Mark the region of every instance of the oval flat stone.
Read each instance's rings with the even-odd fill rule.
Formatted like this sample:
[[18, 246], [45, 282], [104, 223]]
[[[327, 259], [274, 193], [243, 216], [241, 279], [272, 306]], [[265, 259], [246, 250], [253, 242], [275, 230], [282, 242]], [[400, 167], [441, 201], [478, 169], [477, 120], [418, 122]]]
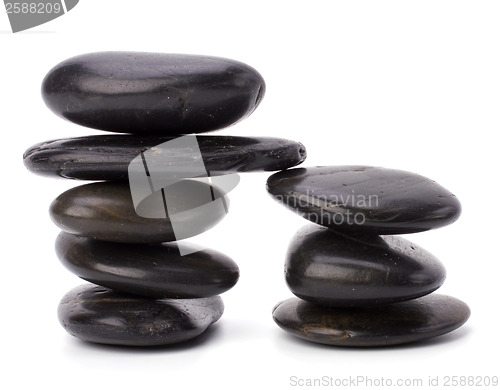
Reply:
[[283, 329], [297, 337], [313, 342], [324, 344], [347, 347], [378, 347], [410, 343], [446, 334], [462, 326], [470, 316], [470, 309], [464, 302], [452, 297], [436, 294], [432, 294], [410, 301], [400, 302], [378, 307], [364, 308], [327, 308], [315, 305], [297, 298], [293, 298], [280, 302], [273, 310], [274, 321]]
[[248, 116], [256, 109], [265, 93], [265, 84], [261, 75], [253, 68], [240, 62], [223, 58], [193, 55], [127, 52], [98, 52], [73, 57], [55, 66], [46, 76], [42, 85], [42, 95], [46, 104], [55, 114], [79, 125], [106, 131], [140, 134], [172, 135], [205, 132], [227, 127]]
[[293, 293], [300, 298], [312, 303], [327, 306], [368, 306], [408, 300], [428, 294], [440, 287], [445, 280], [446, 272], [441, 262], [430, 253], [409, 241], [397, 236], [387, 236], [343, 234], [321, 226], [309, 224], [297, 232], [291, 242], [286, 256], [285, 267], [286, 282]]
[[217, 296], [208, 298], [190, 299], [169, 299], [155, 300], [131, 295], [121, 294], [104, 287], [92, 285], [83, 285], [73, 289], [64, 296], [58, 307], [58, 317], [60, 322], [69, 334], [88, 342], [128, 346], [152, 346], [174, 344], [192, 339], [203, 333], [210, 325], [218, 320], [223, 313], [224, 307], [221, 298]]
[[231, 259], [222, 253], [209, 249], [200, 250], [181, 256], [177, 243], [159, 244], [130, 244], [106, 242], [85, 238], [62, 232], [56, 240], [56, 253], [63, 264], [72, 272], [83, 279], [93, 283], [126, 293], [141, 295], [156, 298], [197, 298], [208, 297], [220, 294], [232, 288], [237, 282], [239, 275], [238, 265]]
[[[150, 151], [150, 158], [167, 166], [172, 163], [187, 160], [193, 154], [193, 150], [186, 150], [182, 148], [165, 150], [156, 146], [176, 138], [172, 137], [139, 136], [131, 135], [103, 135], [54, 140], [37, 144], [26, 151], [23, 157], [25, 166], [34, 173], [49, 176], [86, 180], [104, 180], [123, 181], [128, 179], [128, 167], [131, 161], [141, 153]], [[212, 174], [263, 171], [274, 171], [286, 169], [299, 164], [306, 159], [306, 149], [301, 143], [280, 138], [260, 137], [211, 136], [185, 136], [196, 137], [206, 170]]]
[[461, 212], [461, 205], [454, 195], [434, 181], [414, 173], [398, 170], [364, 166], [320, 166], [318, 167], [298, 168], [279, 172], [270, 176], [267, 182], [267, 189], [276, 199], [303, 217], [317, 224], [340, 230], [366, 231], [378, 234], [402, 234], [424, 231], [448, 225], [458, 219]]
[[[171, 185], [169, 191], [169, 197], [176, 201], [176, 208], [167, 208], [170, 214], [166, 214], [166, 218], [148, 218], [138, 215], [134, 207], [128, 183], [124, 182], [100, 182], [87, 184], [70, 189], [57, 197], [50, 206], [50, 215], [54, 223], [64, 231], [84, 237], [113, 242], [132, 243], [158, 243], [179, 240], [179, 234], [174, 234], [174, 227], [171, 220], [172, 216], [176, 214], [183, 216], [181, 223], [176, 225], [177, 232], [182, 231], [182, 238], [197, 235], [216, 225], [227, 214], [228, 200], [216, 187], [192, 180], [183, 180], [179, 186]], [[220, 199], [225, 207], [213, 207], [206, 209], [200, 206], [206, 204], [206, 194], [213, 192], [214, 199]]]

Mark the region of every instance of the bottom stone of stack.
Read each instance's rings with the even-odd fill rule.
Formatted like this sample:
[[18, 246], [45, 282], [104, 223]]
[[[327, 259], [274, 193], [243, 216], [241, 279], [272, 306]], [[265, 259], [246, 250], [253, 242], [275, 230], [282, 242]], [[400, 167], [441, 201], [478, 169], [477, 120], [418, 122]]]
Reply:
[[302, 300], [298, 298], [292, 298], [278, 303], [273, 310], [274, 321], [283, 329], [292, 334], [308, 341], [324, 344], [347, 347], [378, 347], [410, 343], [446, 334], [462, 326], [470, 316], [470, 309], [465, 303], [455, 298], [438, 294], [431, 294], [417, 299], [374, 307], [350, 307], [326, 308]]
[[222, 316], [224, 309], [223, 301], [219, 296], [191, 299], [150, 299], [138, 296], [119, 293], [107, 288], [89, 284], [85, 284], [75, 288], [67, 293], [60, 302], [58, 309], [58, 319], [67, 332], [82, 340], [95, 343], [129, 346], [153, 346], [173, 344], [190, 340], [202, 334], [212, 324]]

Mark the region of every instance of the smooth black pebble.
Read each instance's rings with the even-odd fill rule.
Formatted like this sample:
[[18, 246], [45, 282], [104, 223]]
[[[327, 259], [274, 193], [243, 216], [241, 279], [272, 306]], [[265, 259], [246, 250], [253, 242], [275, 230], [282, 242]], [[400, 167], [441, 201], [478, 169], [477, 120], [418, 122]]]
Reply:
[[[73, 188], [59, 195], [52, 203], [50, 207], [50, 215], [54, 223], [61, 229], [66, 232], [104, 241], [128, 243], [157, 243], [173, 241], [199, 234], [213, 227], [227, 214], [228, 200], [217, 188], [204, 183], [190, 180], [184, 180], [175, 185], [170, 186], [169, 197], [175, 200], [176, 208], [172, 207], [168, 208], [169, 213], [183, 215], [182, 226], [177, 226], [177, 233], [184, 226], [182, 238], [176, 235], [168, 213], [165, 218], [149, 218], [138, 215], [134, 207], [129, 186], [127, 182], [100, 182], [87, 184]], [[213, 207], [205, 208], [200, 206], [207, 205], [207, 193], [212, 193], [215, 199], [220, 199], [226, 207]], [[147, 197], [144, 203], [149, 202]]]
[[241, 62], [223, 58], [194, 55], [131, 52], [96, 52], [77, 56], [62, 62], [49, 71], [42, 84], [42, 96], [48, 107], [56, 114], [76, 124], [105, 131], [141, 134], [172, 135], [207, 132], [229, 126], [251, 114], [259, 104], [265, 94], [265, 83], [262, 77], [255, 69]]
[[[160, 145], [177, 137], [138, 136], [130, 135], [102, 135], [54, 140], [36, 144], [26, 151], [23, 156], [24, 164], [31, 172], [42, 175], [84, 180], [104, 180], [123, 181], [128, 179], [128, 167], [131, 161], [142, 153], [151, 162], [167, 167], [174, 162], [178, 167], [183, 162], [190, 163], [198, 151], [189, 148], [163, 149]], [[306, 149], [301, 143], [285, 139], [266, 137], [208, 136], [187, 136], [196, 139], [206, 169], [211, 175], [241, 172], [274, 171], [286, 169], [302, 163], [306, 157]]]
[[363, 234], [342, 234], [322, 226], [310, 224], [299, 230], [291, 242], [286, 256], [285, 267], [286, 282], [291, 291], [300, 298], [312, 303], [327, 306], [367, 306], [384, 304], [416, 298], [430, 293], [440, 287], [445, 280], [446, 272], [441, 262], [430, 253], [404, 238], [393, 236], [382, 236]]
[[464, 302], [452, 297], [436, 294], [431, 294], [424, 297], [409, 301], [395, 303], [378, 307], [364, 308], [327, 308], [315, 305], [297, 298], [288, 299], [277, 304], [273, 310], [274, 321], [283, 329], [297, 337], [317, 343], [348, 347], [379, 347], [409, 343], [442, 335], [450, 332], [462, 326], [470, 316], [470, 309]]
[[191, 253], [181, 255], [177, 243], [153, 244], [130, 244], [106, 242], [85, 238], [62, 232], [56, 240], [56, 253], [63, 264], [72, 272], [78, 276], [90, 282], [122, 292], [157, 298], [197, 298], [208, 297], [220, 294], [232, 288], [239, 279], [239, 270], [237, 264], [229, 257], [214, 250], [206, 249], [195, 251], [195, 247]]
[[457, 198], [450, 192], [432, 180], [414, 173], [398, 170], [365, 166], [317, 166], [319, 167], [297, 168], [276, 173], [269, 177], [267, 184], [268, 191], [276, 199], [303, 217], [317, 224], [340, 230], [364, 231], [378, 234], [401, 234], [419, 232], [441, 227], [453, 223], [461, 214], [461, 205]]
[[208, 298], [190, 299], [167, 299], [155, 300], [119, 293], [104, 287], [87, 284], [74, 288], [63, 297], [58, 308], [58, 317], [60, 322], [69, 334], [85, 341], [96, 343], [129, 346], [152, 346], [174, 344], [192, 339], [203, 333], [210, 325], [218, 320], [223, 313], [224, 307], [221, 298], [217, 296]]

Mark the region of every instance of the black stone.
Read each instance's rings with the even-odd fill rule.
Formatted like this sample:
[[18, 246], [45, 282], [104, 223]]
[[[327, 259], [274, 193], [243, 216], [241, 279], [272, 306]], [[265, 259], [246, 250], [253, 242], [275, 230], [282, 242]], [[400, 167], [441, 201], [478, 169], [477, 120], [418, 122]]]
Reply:
[[378, 347], [410, 343], [446, 334], [462, 326], [470, 316], [470, 309], [466, 304], [455, 298], [443, 295], [432, 294], [410, 301], [400, 302], [378, 307], [364, 308], [327, 308], [315, 305], [296, 298], [292, 298], [279, 303], [273, 310], [273, 317], [276, 323], [283, 329], [300, 338], [317, 343], [348, 347]]
[[400, 234], [424, 231], [448, 225], [458, 219], [461, 212], [461, 206], [457, 198], [447, 190], [435, 182], [417, 174], [398, 170], [364, 166], [323, 166], [319, 167], [299, 168], [279, 172], [270, 176], [267, 182], [267, 189], [276, 199], [305, 218], [315, 223], [339, 230], [365, 231], [380, 234]]
[[[104, 241], [128, 243], [158, 243], [178, 240], [174, 232], [170, 218], [146, 218], [138, 215], [133, 204], [129, 186], [126, 182], [97, 182], [75, 187], [58, 196], [52, 203], [50, 207], [50, 215], [54, 223], [61, 229], [66, 232]], [[189, 210], [183, 223], [187, 227], [191, 236], [204, 232], [217, 224], [227, 214], [224, 208], [212, 208], [208, 211], [199, 206], [205, 205], [205, 199], [199, 195], [207, 192], [211, 187], [215, 199], [221, 199], [227, 207], [229, 201], [216, 187], [192, 180], [185, 180], [176, 185], [172, 185], [169, 193], [179, 201], [177, 209], [169, 208], [168, 211], [173, 214]]]
[[152, 346], [174, 344], [192, 339], [200, 335], [213, 323], [221, 317], [224, 307], [221, 298], [217, 296], [208, 298], [190, 299], [170, 299], [154, 300], [126, 294], [121, 294], [104, 287], [92, 285], [83, 285], [73, 289], [64, 296], [58, 307], [58, 319], [67, 332], [76, 337], [85, 341], [96, 343], [129, 346]]
[[170, 135], [207, 132], [229, 126], [251, 114], [259, 104], [265, 93], [265, 84], [261, 75], [251, 67], [235, 60], [205, 56], [131, 52], [98, 52], [73, 57], [55, 66], [45, 77], [42, 87], [42, 96], [48, 107], [56, 114], [74, 123], [88, 127], [107, 131], [140, 134]]
[[387, 236], [343, 234], [315, 224], [309, 224], [299, 231], [292, 240], [286, 257], [285, 268], [286, 281], [291, 291], [300, 298], [312, 303], [327, 306], [365, 306], [383, 304], [412, 299], [428, 294], [440, 287], [445, 280], [446, 272], [440, 261], [428, 252], [409, 241], [397, 236]]
[[[193, 155], [193, 150], [178, 149], [175, 154], [171, 149], [167, 154], [162, 148], [154, 147], [177, 137], [136, 136], [132, 135], [103, 135], [54, 140], [37, 144], [26, 151], [23, 157], [25, 166], [34, 173], [49, 176], [86, 180], [104, 180], [123, 181], [128, 179], [128, 164], [142, 152], [152, 151], [150, 158], [168, 166], [170, 162], [178, 163], [188, 159]], [[306, 149], [301, 143], [284, 139], [265, 137], [205, 136], [186, 136], [196, 138], [206, 169], [210, 174], [282, 170], [299, 164], [306, 159]]]
[[62, 232], [56, 240], [56, 253], [64, 265], [72, 272], [83, 279], [121, 292], [146, 296], [156, 298], [197, 298], [208, 297], [220, 294], [232, 288], [237, 282], [239, 275], [238, 265], [231, 259], [222, 253], [208, 249], [201, 250], [181, 256], [177, 243], [159, 244], [135, 244], [113, 243], [89, 239]]

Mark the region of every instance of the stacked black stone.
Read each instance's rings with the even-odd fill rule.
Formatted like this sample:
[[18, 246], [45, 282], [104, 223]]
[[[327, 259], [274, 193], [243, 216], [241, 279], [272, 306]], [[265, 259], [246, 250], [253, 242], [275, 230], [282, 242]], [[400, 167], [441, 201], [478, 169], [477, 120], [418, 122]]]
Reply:
[[[223, 304], [219, 295], [235, 285], [239, 276], [238, 264], [223, 254], [209, 249], [199, 250], [184, 243], [181, 252], [167, 203], [164, 218], [149, 218], [138, 212], [128, 174], [130, 164], [139, 157], [183, 179], [169, 189], [168, 199], [175, 199], [174, 214], [183, 216], [180, 223], [184, 238], [201, 233], [216, 225], [226, 214], [228, 201], [224, 191], [207, 181], [192, 180], [182, 172], [184, 166], [201, 155], [207, 175], [224, 175], [241, 172], [282, 170], [301, 163], [307, 155], [301, 143], [275, 138], [255, 138], [230, 136], [188, 135], [184, 140], [195, 149], [176, 144], [166, 149], [157, 148], [186, 134], [207, 132], [229, 126], [251, 114], [264, 96], [265, 84], [260, 74], [249, 66], [233, 60], [203, 56], [118, 52], [106, 52], [77, 56], [61, 63], [50, 71], [43, 82], [42, 93], [45, 102], [54, 113], [74, 123], [99, 130], [131, 134], [94, 136], [54, 140], [35, 145], [24, 153], [24, 163], [29, 170], [42, 175], [84, 180], [101, 181], [72, 188], [59, 196], [50, 207], [51, 218], [63, 231], [56, 240], [56, 253], [68, 269], [83, 279], [93, 283], [75, 288], [62, 299], [58, 312], [60, 322], [70, 334], [86, 341], [109, 344], [140, 346], [165, 345], [189, 340], [201, 334], [223, 314]], [[199, 211], [206, 204], [208, 191], [212, 201], [220, 200], [225, 207], [214, 208], [207, 214]], [[151, 184], [151, 173], [146, 171], [145, 182]], [[155, 191], [166, 200], [165, 192]]]
[[314, 342], [331, 345], [361, 347], [387, 346], [417, 341], [451, 332], [465, 323], [470, 315], [470, 309], [466, 304], [452, 297], [430, 293], [439, 288], [445, 280], [445, 269], [438, 259], [412, 242], [394, 235], [419, 232], [441, 227], [454, 222], [461, 213], [460, 203], [454, 195], [437, 183], [419, 175], [398, 170], [361, 166], [325, 166], [291, 169], [274, 174], [267, 180], [267, 188], [270, 194], [286, 206], [313, 223], [301, 229], [292, 240], [286, 256], [285, 274], [288, 287], [298, 297], [279, 302], [273, 310], [273, 318], [280, 327], [298, 337]]

